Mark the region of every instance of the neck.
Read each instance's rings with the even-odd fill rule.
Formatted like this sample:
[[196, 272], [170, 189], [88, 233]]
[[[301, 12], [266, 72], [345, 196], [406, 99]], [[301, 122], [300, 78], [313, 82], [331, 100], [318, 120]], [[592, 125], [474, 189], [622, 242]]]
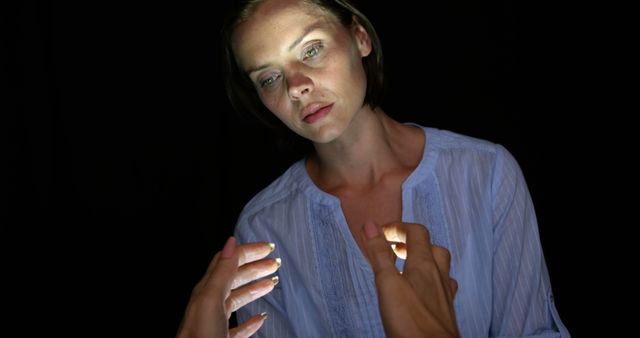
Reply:
[[387, 175], [413, 169], [420, 162], [424, 142], [416, 142], [416, 137], [421, 137], [422, 131], [416, 128], [402, 124], [390, 118], [379, 108], [373, 111], [367, 110], [357, 115], [350, 125], [340, 138], [326, 144], [314, 144], [315, 154], [311, 156], [307, 164], [307, 170], [317, 184], [327, 190], [343, 186], [362, 187], [373, 186], [382, 180]]

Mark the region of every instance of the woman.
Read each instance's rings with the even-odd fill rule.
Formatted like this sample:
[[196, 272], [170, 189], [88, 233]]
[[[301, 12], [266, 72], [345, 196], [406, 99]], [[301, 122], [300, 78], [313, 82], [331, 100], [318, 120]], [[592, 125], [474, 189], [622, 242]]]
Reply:
[[[225, 27], [227, 87], [232, 103], [240, 110], [249, 110], [271, 124], [282, 125], [312, 143], [313, 150], [249, 202], [240, 215], [236, 230], [239, 242], [269, 241], [278, 244], [274, 254], [283, 259], [279, 274], [280, 282], [272, 292], [237, 311], [240, 322], [257, 313], [269, 313], [257, 335], [270, 337], [384, 337], [384, 332], [370, 257], [365, 254], [366, 240], [362, 230], [363, 224], [396, 225], [406, 223], [422, 224], [428, 231], [434, 249], [445, 248], [450, 254], [450, 274], [460, 285], [453, 305], [458, 328], [462, 337], [512, 336], [569, 337], [552, 302], [551, 289], [540, 244], [535, 215], [526, 184], [517, 163], [507, 150], [499, 145], [453, 133], [394, 121], [378, 105], [382, 82], [382, 53], [375, 31], [367, 19], [347, 1], [293, 0], [243, 1]], [[397, 267], [402, 272], [403, 260], [398, 259]]]

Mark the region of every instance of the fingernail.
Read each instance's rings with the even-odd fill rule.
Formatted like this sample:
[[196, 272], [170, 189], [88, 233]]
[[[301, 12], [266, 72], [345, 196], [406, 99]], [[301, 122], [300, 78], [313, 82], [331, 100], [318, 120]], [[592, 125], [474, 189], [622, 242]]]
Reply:
[[272, 282], [274, 286], [278, 284], [279, 282], [279, 277], [277, 276], [275, 276], [271, 278]]
[[281, 258], [275, 258], [275, 262], [276, 262], [278, 269], [281, 265]]
[[263, 312], [259, 315], [264, 319], [266, 319], [268, 317], [267, 312]]
[[373, 222], [369, 221], [367, 221], [364, 225], [364, 231], [367, 238], [367, 239], [371, 239], [377, 236], [379, 233], [377, 226]]
[[268, 244], [270, 247], [270, 251], [273, 252], [275, 248], [275, 243], [268, 243]]

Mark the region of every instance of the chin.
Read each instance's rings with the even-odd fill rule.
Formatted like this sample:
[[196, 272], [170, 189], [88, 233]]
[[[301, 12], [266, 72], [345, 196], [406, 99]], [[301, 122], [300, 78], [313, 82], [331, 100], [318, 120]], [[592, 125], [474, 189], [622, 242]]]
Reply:
[[342, 135], [343, 128], [337, 128], [334, 126], [324, 126], [309, 135], [305, 137], [315, 143], [325, 144], [330, 143], [338, 138]]

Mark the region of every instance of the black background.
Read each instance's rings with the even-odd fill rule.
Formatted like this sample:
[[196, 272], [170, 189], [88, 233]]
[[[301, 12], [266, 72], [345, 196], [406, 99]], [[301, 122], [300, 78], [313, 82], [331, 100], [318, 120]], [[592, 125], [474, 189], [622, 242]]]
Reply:
[[[301, 155], [279, 151], [270, 133], [258, 123], [234, 115], [223, 92], [218, 33], [222, 12], [217, 2], [80, 3], [26, 2], [12, 8], [4, 56], [8, 98], [10, 145], [8, 205], [12, 221], [3, 226], [9, 264], [13, 269], [6, 279], [17, 286], [10, 290], [18, 301], [8, 326], [28, 331], [39, 328], [64, 334], [173, 337], [190, 293], [212, 256], [232, 233], [236, 218], [244, 204]], [[365, 2], [363, 9], [377, 29], [383, 45], [388, 91], [383, 108], [397, 119], [450, 130], [503, 144], [513, 153], [523, 169], [537, 211], [542, 241], [560, 315], [575, 337], [594, 331], [602, 320], [588, 305], [583, 287], [597, 288], [591, 269], [600, 265], [602, 240], [589, 224], [604, 224], [604, 212], [598, 211], [606, 187], [594, 177], [600, 168], [593, 155], [603, 151], [597, 128], [608, 124], [607, 116], [586, 117], [584, 111], [597, 102], [586, 92], [580, 62], [571, 51], [576, 40], [572, 34], [573, 20], [555, 7], [538, 2], [488, 1], [452, 1], [445, 3], [394, 6]]]

